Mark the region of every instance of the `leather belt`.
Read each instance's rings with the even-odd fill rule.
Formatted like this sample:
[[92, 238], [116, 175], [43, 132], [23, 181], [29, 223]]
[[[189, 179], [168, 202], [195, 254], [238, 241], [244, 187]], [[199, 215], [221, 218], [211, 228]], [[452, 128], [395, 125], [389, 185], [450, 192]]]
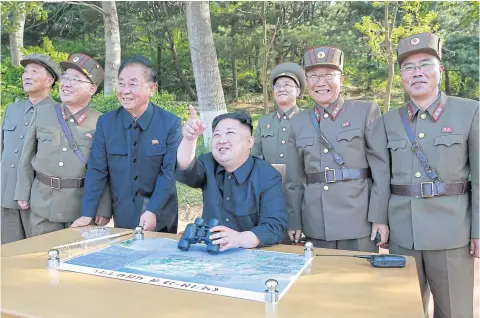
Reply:
[[471, 187], [471, 182], [469, 181], [468, 182], [448, 183], [423, 182], [419, 184], [411, 185], [397, 185], [391, 184], [391, 193], [397, 195], [408, 196], [420, 198], [428, 198], [438, 196], [460, 195], [470, 191]]
[[54, 177], [50, 177], [43, 174], [39, 172], [36, 172], [36, 179], [40, 182], [46, 185], [51, 187], [52, 189], [73, 188], [80, 188], [84, 186], [84, 178], [78, 178], [66, 179]]
[[306, 175], [307, 184], [320, 183], [334, 183], [338, 181], [346, 181], [356, 179], [363, 179], [371, 177], [370, 169], [366, 168], [356, 169], [347, 168], [339, 169], [335, 169], [325, 168], [324, 173], [314, 173]]

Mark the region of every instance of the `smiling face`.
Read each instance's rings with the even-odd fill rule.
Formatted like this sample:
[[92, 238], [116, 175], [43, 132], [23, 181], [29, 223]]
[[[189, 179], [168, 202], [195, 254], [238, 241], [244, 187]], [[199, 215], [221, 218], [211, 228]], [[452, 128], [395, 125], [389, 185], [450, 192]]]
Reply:
[[310, 69], [306, 74], [307, 80], [307, 85], [309, 94], [314, 101], [320, 105], [325, 107], [329, 105], [333, 102], [339, 97], [344, 78], [340, 71], [334, 68], [330, 67], [321, 66]]
[[249, 128], [242, 124], [236, 119], [227, 118], [220, 121], [214, 129], [211, 142], [212, 154], [216, 161], [224, 167], [228, 171], [233, 171], [242, 165], [248, 158], [250, 154], [250, 149], [253, 147], [254, 139], [250, 132]]
[[89, 81], [86, 75], [79, 71], [72, 68], [68, 68], [65, 72], [60, 78], [60, 85], [59, 89], [61, 101], [68, 106], [75, 107], [86, 106], [90, 101], [91, 97], [95, 94], [97, 87]]
[[136, 118], [144, 112], [148, 105], [149, 99], [155, 94], [155, 83], [147, 76], [148, 70], [141, 64], [136, 63], [125, 66], [119, 75], [119, 78], [116, 95], [121, 105]]
[[47, 71], [45, 67], [39, 64], [30, 63], [26, 65], [26, 66], [22, 75], [22, 82], [24, 91], [28, 94], [31, 94], [44, 91], [45, 90], [50, 90], [51, 86], [54, 82], [52, 75]]
[[277, 79], [273, 86], [274, 96], [275, 100], [280, 108], [285, 111], [289, 109], [295, 105], [297, 96], [300, 94], [300, 90], [295, 82], [292, 78], [283, 76]]
[[443, 71], [443, 67], [435, 56], [425, 53], [417, 53], [409, 56], [401, 63], [401, 75], [403, 87], [411, 99], [435, 99], [439, 92], [439, 86], [441, 82], [441, 74]]

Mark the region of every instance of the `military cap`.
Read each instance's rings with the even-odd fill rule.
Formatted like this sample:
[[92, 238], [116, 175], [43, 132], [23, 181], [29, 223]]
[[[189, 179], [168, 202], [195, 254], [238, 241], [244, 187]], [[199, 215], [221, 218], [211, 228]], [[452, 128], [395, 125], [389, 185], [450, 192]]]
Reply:
[[50, 57], [42, 54], [35, 53], [27, 56], [19, 62], [25, 68], [28, 64], [33, 63], [43, 66], [53, 77], [56, 83], [61, 75], [61, 70], [58, 64]]
[[270, 84], [273, 86], [278, 78], [283, 77], [288, 77], [295, 81], [295, 82], [300, 88], [302, 94], [306, 86], [305, 73], [301, 66], [294, 63], [288, 62], [284, 63], [278, 65], [273, 68], [270, 74]]
[[70, 68], [77, 70], [81, 72], [94, 84], [98, 86], [101, 84], [104, 79], [105, 75], [104, 71], [100, 64], [89, 56], [85, 54], [81, 53], [75, 53], [71, 56], [67, 62], [61, 62], [60, 65], [64, 71]]
[[439, 37], [432, 33], [427, 32], [414, 35], [401, 39], [399, 42], [397, 50], [397, 58], [399, 65], [410, 55], [417, 53], [427, 53], [436, 56], [440, 61], [441, 59], [442, 42]]
[[343, 73], [344, 55], [340, 49], [332, 47], [315, 47], [307, 50], [304, 56], [304, 66], [305, 72], [315, 67], [322, 66], [332, 67], [337, 69]]

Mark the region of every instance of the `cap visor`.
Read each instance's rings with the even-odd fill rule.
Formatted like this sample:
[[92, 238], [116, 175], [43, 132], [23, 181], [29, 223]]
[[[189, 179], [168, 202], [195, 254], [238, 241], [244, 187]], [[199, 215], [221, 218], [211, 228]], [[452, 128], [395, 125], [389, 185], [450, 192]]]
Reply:
[[91, 83], [96, 85], [89, 77], [78, 65], [68, 62], [60, 62], [59, 64], [62, 70], [65, 71], [70, 68], [78, 71], [85, 75], [87, 78]]

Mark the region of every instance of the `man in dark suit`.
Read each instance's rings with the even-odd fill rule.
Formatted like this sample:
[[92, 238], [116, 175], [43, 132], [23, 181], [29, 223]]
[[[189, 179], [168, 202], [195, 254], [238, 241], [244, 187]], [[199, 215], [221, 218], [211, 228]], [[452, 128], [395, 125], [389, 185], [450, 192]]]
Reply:
[[178, 206], [174, 175], [177, 149], [181, 139], [181, 120], [176, 116], [158, 107], [149, 101], [156, 91], [156, 76], [149, 61], [143, 57], [133, 57], [124, 61], [120, 67], [117, 96], [122, 107], [101, 116], [98, 121], [96, 133], [86, 175], [85, 188], [82, 200], [82, 215], [71, 227], [88, 225], [96, 214], [101, 194], [108, 179], [111, 186], [113, 215], [116, 227], [133, 228], [139, 225], [148, 231], [156, 231], [176, 233], [178, 222]]

